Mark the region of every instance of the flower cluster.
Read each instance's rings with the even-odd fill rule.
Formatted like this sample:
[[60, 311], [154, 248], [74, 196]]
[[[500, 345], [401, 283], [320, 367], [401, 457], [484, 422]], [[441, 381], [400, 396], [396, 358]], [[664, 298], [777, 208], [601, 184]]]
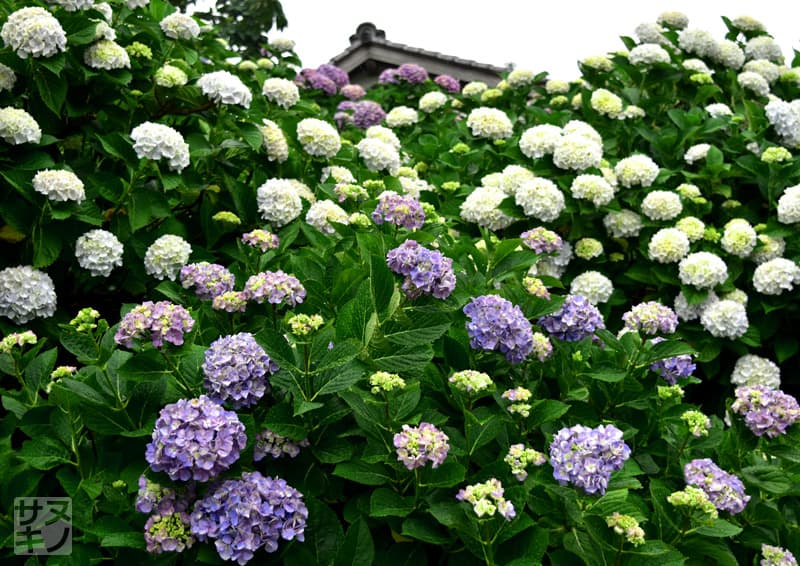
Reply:
[[324, 320], [322, 316], [316, 314], [312, 315], [302, 313], [291, 316], [287, 321], [291, 331], [295, 336], [302, 337], [307, 336], [312, 333], [317, 331], [324, 324]]
[[191, 531], [199, 541], [214, 540], [220, 558], [238, 562], [241, 566], [252, 559], [256, 551], [263, 547], [268, 554], [277, 551], [280, 539], [303, 541], [308, 514], [308, 510], [302, 498], [302, 494], [279, 478], [265, 477], [258, 471], [242, 473], [241, 479], [227, 480], [211, 489], [203, 499], [197, 501], [191, 514]]
[[790, 551], [783, 548], [771, 545], [762, 544], [761, 551], [763, 557], [760, 562], [760, 566], [797, 566], [797, 561], [794, 555]]
[[418, 113], [415, 109], [405, 106], [397, 106], [390, 110], [385, 117], [386, 125], [392, 128], [398, 127], [409, 126], [415, 124], [419, 121], [419, 117]]
[[422, 467], [429, 461], [435, 469], [444, 462], [450, 449], [448, 436], [432, 424], [423, 421], [418, 427], [412, 427], [408, 425], [402, 425], [402, 432], [394, 435], [393, 444], [396, 449], [398, 461], [402, 462], [409, 471]]
[[57, 19], [45, 9], [40, 7], [25, 7], [10, 14], [0, 30], [0, 36], [6, 46], [11, 48], [20, 58], [25, 59], [29, 57], [40, 58], [45, 58], [66, 50], [67, 38], [64, 30]]
[[603, 223], [609, 235], [615, 238], [620, 238], [637, 237], [642, 227], [641, 217], [636, 213], [630, 210], [623, 210], [616, 212], [610, 212], [603, 218]]
[[287, 140], [281, 128], [274, 122], [267, 119], [262, 119], [263, 124], [259, 128], [262, 135], [264, 148], [270, 161], [276, 161], [281, 164], [288, 159], [289, 151]]
[[539, 466], [543, 465], [547, 460], [544, 454], [531, 448], [526, 448], [524, 444], [515, 444], [510, 446], [508, 451], [503, 461], [510, 466], [512, 472], [518, 481], [525, 481], [528, 475], [527, 469], [530, 465]]
[[251, 406], [257, 403], [270, 388], [266, 375], [274, 373], [280, 368], [270, 358], [250, 333], [244, 332], [219, 338], [213, 342], [205, 352], [202, 368], [205, 377], [204, 386], [211, 399], [219, 403], [229, 401], [234, 408]]
[[332, 125], [322, 120], [314, 118], [305, 118], [298, 123], [297, 128], [297, 138], [303, 148], [309, 155], [328, 159], [334, 157], [339, 151], [341, 147], [341, 140], [337, 131]]
[[504, 489], [500, 481], [495, 478], [492, 478], [483, 483], [469, 485], [465, 488], [460, 490], [456, 496], [457, 500], [466, 502], [471, 504], [476, 515], [480, 518], [486, 516], [491, 517], [497, 512], [509, 522], [516, 516], [516, 512], [513, 503], [505, 499], [504, 494]]
[[607, 302], [611, 296], [614, 289], [612, 281], [607, 277], [599, 272], [595, 271], [587, 271], [577, 276], [576, 276], [570, 284], [570, 294], [584, 297], [593, 305]]
[[708, 493], [704, 490], [694, 486], [687, 486], [684, 490], [673, 492], [667, 497], [667, 501], [672, 505], [678, 507], [687, 507], [699, 511], [711, 519], [718, 519], [718, 511], [714, 504], [710, 499]]
[[779, 295], [786, 291], [791, 291], [796, 284], [800, 284], [800, 267], [794, 262], [788, 259], [777, 257], [766, 261], [757, 266], [753, 274], [753, 285], [758, 292], [767, 295]]
[[516, 387], [516, 388], [505, 390], [500, 397], [511, 402], [507, 409], [509, 413], [519, 415], [524, 418], [526, 418], [530, 415], [531, 405], [527, 401], [531, 400], [532, 394], [529, 389], [522, 387]]
[[254, 300], [260, 304], [265, 301], [269, 303], [278, 305], [284, 303], [293, 307], [302, 302], [306, 296], [306, 289], [297, 278], [279, 270], [275, 272], [267, 271], [250, 276], [245, 285], [245, 292], [250, 300]]
[[604, 494], [607, 488], [611, 473], [620, 469], [631, 454], [630, 448], [622, 439], [623, 432], [613, 425], [600, 425], [594, 429], [581, 425], [576, 425], [569, 428], [563, 428], [555, 435], [550, 446], [550, 461], [554, 471], [554, 477], [561, 485], [572, 484], [582, 488], [588, 494]]
[[172, 480], [205, 482], [214, 478], [237, 461], [246, 444], [245, 428], [234, 412], [228, 411], [204, 395], [193, 399], [183, 399], [165, 406], [160, 412], [155, 424], [151, 442], [146, 447], [145, 457], [153, 471], [167, 473]]
[[710, 502], [720, 511], [727, 511], [734, 515], [743, 511], [751, 496], [745, 494], [744, 486], [738, 477], [721, 469], [710, 459], [705, 458], [703, 459], [695, 459], [686, 464], [684, 468], [684, 477], [687, 484], [698, 488], [705, 492]]
[[511, 122], [507, 115], [501, 110], [487, 107], [480, 107], [471, 111], [467, 118], [467, 125], [470, 129], [473, 136], [492, 139], [493, 140], [509, 138], [513, 132], [513, 127]]
[[490, 377], [486, 373], [473, 370], [462, 370], [453, 374], [448, 381], [454, 388], [469, 394], [486, 391], [492, 388], [494, 384]]
[[475, 188], [467, 197], [460, 207], [460, 215], [463, 220], [475, 223], [490, 230], [501, 230], [515, 222], [515, 218], [501, 211], [498, 207], [508, 195], [500, 186], [482, 186]]
[[674, 263], [679, 261], [685, 257], [689, 252], [690, 248], [690, 239], [683, 230], [677, 228], [665, 228], [661, 229], [652, 236], [648, 244], [648, 257], [651, 259], [660, 263]]
[[401, 390], [405, 388], [406, 384], [405, 380], [397, 374], [383, 371], [379, 371], [370, 375], [369, 380], [370, 389], [371, 393], [376, 395], [382, 392], [390, 392], [396, 389]]
[[165, 301], [156, 302], [147, 301], [135, 307], [124, 316], [114, 337], [116, 343], [132, 349], [135, 339], [149, 338], [155, 348], [161, 347], [165, 341], [178, 346], [182, 345], [184, 341], [184, 334], [191, 331], [194, 325], [194, 320], [186, 309], [181, 306]]
[[302, 201], [297, 187], [291, 180], [274, 178], [268, 180], [258, 188], [256, 197], [259, 211], [264, 219], [272, 223], [277, 227], [287, 224], [299, 216], [302, 210]]
[[180, 280], [183, 288], [188, 289], [194, 286], [196, 295], [201, 299], [206, 300], [210, 300], [223, 293], [233, 290], [235, 279], [232, 273], [224, 266], [203, 261], [183, 266], [180, 270]]
[[526, 215], [544, 222], [549, 222], [557, 219], [565, 206], [565, 199], [563, 194], [552, 181], [542, 178], [535, 178], [523, 183], [515, 192], [515, 201], [523, 210]]
[[349, 214], [337, 204], [329, 199], [325, 199], [314, 203], [310, 206], [305, 218], [307, 223], [327, 235], [333, 235], [337, 232], [331, 221], [339, 224], [349, 224]]
[[404, 227], [410, 230], [421, 228], [425, 220], [425, 214], [421, 204], [418, 200], [408, 195], [401, 195], [393, 191], [383, 191], [378, 198], [378, 204], [371, 215], [372, 220], [377, 224], [382, 224], [385, 222]]
[[41, 140], [42, 131], [35, 119], [28, 113], [24, 110], [11, 107], [0, 108], [0, 138], [13, 145], [18, 145], [24, 143], [39, 143]]
[[728, 299], [714, 302], [705, 307], [700, 316], [702, 326], [713, 336], [732, 339], [739, 338], [745, 334], [749, 326], [749, 322], [745, 306], [738, 302]]
[[168, 234], [160, 237], [146, 250], [144, 261], [146, 273], [161, 280], [166, 279], [175, 280], [181, 268], [187, 264], [192, 250], [190, 244], [180, 236]]
[[795, 398], [778, 390], [769, 388], [763, 385], [737, 387], [735, 391], [736, 401], [732, 404], [731, 409], [744, 417], [745, 423], [756, 436], [766, 435], [772, 439], [785, 433], [787, 428], [800, 419], [800, 406]]
[[37, 172], [33, 179], [32, 183], [35, 191], [44, 195], [50, 200], [62, 202], [67, 201], [73, 201], [80, 204], [85, 198], [84, 184], [75, 173], [65, 170], [45, 170]]
[[95, 69], [110, 70], [126, 68], [130, 68], [130, 60], [128, 52], [121, 46], [111, 39], [100, 39], [84, 51], [84, 62], [90, 67]]
[[639, 154], [630, 156], [619, 161], [615, 166], [614, 171], [620, 184], [627, 188], [635, 186], [650, 187], [657, 177], [660, 170], [658, 165], [649, 156]]
[[721, 258], [713, 253], [701, 251], [690, 254], [680, 261], [679, 266], [679, 277], [682, 283], [686, 285], [691, 285], [700, 289], [709, 289], [723, 283], [728, 278], [728, 271], [727, 266]]
[[[671, 385], [675, 385], [679, 379], [689, 377], [695, 371], [696, 367], [690, 354], [683, 354], [658, 360], [650, 365], [650, 369], [656, 373]], [[661, 337], [656, 337], [650, 340], [653, 345], [666, 340]]]
[[563, 240], [557, 233], [542, 227], [537, 227], [526, 231], [521, 234], [522, 243], [538, 254], [551, 253], [559, 251], [563, 244]]
[[772, 389], [776, 389], [780, 387], [781, 381], [781, 375], [780, 368], [772, 361], [766, 358], [754, 355], [743, 355], [736, 362], [730, 378], [732, 384], [736, 386], [751, 386], [762, 385]]
[[197, 37], [200, 33], [200, 28], [197, 22], [189, 15], [176, 11], [163, 18], [160, 23], [160, 28], [167, 37], [174, 39], [184, 39], [189, 40]]
[[287, 109], [293, 106], [299, 101], [300, 97], [299, 91], [297, 85], [293, 82], [284, 78], [272, 77], [265, 80], [262, 86], [262, 93], [268, 100], [284, 109]]
[[592, 335], [596, 330], [606, 328], [602, 316], [598, 309], [584, 297], [579, 295], [567, 295], [561, 307], [555, 312], [540, 318], [537, 323], [553, 337], [566, 341], [578, 341]]
[[159, 68], [154, 75], [154, 82], [159, 86], [166, 88], [172, 88], [186, 85], [188, 81], [188, 76], [181, 68], [167, 64]]
[[376, 137], [366, 137], [359, 142], [356, 147], [367, 168], [371, 171], [380, 171], [385, 169], [391, 174], [395, 174], [399, 168], [400, 164], [400, 157], [397, 148], [393, 145]]
[[668, 307], [654, 301], [648, 301], [634, 306], [622, 316], [626, 328], [633, 331], [640, 331], [646, 334], [673, 334], [677, 328], [678, 322], [678, 318], [674, 311]]
[[47, 318], [54, 315], [56, 307], [56, 296], [55, 289], [52, 279], [45, 273], [30, 266], [19, 266], [15, 267], [8, 267], [0, 271], [0, 316], [5, 316], [18, 325], [24, 324], [35, 318]]
[[156, 160], [163, 158], [168, 159], [170, 169], [180, 172], [190, 164], [189, 147], [179, 132], [168, 126], [151, 122], [146, 122], [134, 128], [130, 134], [134, 142], [133, 146], [138, 158], [145, 158]]
[[26, 331], [19, 333], [11, 333], [4, 337], [0, 342], [0, 353], [8, 354], [12, 351], [14, 347], [22, 348], [22, 346], [36, 344], [38, 339], [34, 332], [30, 331]]
[[94, 276], [108, 277], [114, 267], [123, 265], [123, 245], [113, 233], [100, 229], [96, 229], [85, 233], [76, 240], [75, 249], [75, 255], [80, 266], [88, 271]]
[[237, 104], [249, 109], [252, 98], [252, 94], [247, 86], [235, 75], [227, 71], [222, 70], [204, 74], [197, 80], [197, 85], [201, 90], [204, 95], [214, 102], [224, 104]]
[[257, 462], [263, 459], [268, 455], [275, 459], [287, 456], [294, 458], [299, 455], [301, 448], [310, 446], [307, 438], [296, 442], [286, 437], [280, 435], [268, 429], [264, 429], [256, 435], [253, 458]]
[[615, 533], [625, 536], [626, 540], [635, 546], [643, 545], [645, 541], [645, 534], [643, 529], [639, 526], [639, 522], [633, 517], [629, 515], [620, 514], [619, 512], [615, 512], [611, 515], [606, 517], [607, 526], [613, 529]]
[[614, 198], [615, 189], [604, 177], [597, 175], [583, 174], [575, 177], [571, 185], [570, 190], [573, 197], [577, 199], [587, 200], [593, 203], [594, 207], [600, 207], [606, 205]]
[[467, 331], [470, 338], [470, 346], [475, 349], [497, 350], [504, 354], [507, 360], [514, 364], [523, 361], [533, 350], [533, 335], [531, 325], [520, 308], [509, 301], [497, 295], [484, 295], [472, 299], [462, 310], [470, 319], [466, 325]]
[[681, 414], [680, 418], [687, 426], [691, 434], [695, 437], [707, 436], [712, 425], [710, 419], [700, 411], [694, 410], [687, 410]]
[[445, 299], [451, 294], [455, 287], [456, 281], [452, 266], [452, 260], [436, 250], [430, 250], [413, 240], [407, 240], [387, 253], [387, 265], [394, 272], [405, 277], [402, 288], [408, 297], [414, 299], [423, 294], [429, 294], [438, 299]]

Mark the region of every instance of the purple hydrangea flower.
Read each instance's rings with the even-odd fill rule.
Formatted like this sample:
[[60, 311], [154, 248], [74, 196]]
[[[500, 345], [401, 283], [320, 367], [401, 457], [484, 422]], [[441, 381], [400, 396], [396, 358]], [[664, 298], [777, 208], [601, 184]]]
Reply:
[[638, 304], [634, 306], [622, 316], [626, 328], [633, 331], [640, 331], [650, 335], [659, 334], [673, 334], [677, 328], [678, 322], [678, 318], [675, 312], [670, 308], [654, 301], [649, 301]]
[[138, 490], [134, 508], [139, 512], [147, 514], [154, 511], [163, 515], [176, 511], [186, 511], [195, 497], [195, 483], [188, 483], [184, 489], [177, 490], [173, 488], [163, 486], [148, 479], [145, 475], [141, 475], [138, 481]]
[[214, 540], [216, 549], [220, 557], [225, 560], [234, 560], [243, 565], [253, 558], [255, 552], [262, 547], [269, 553], [277, 551], [279, 539], [303, 541], [308, 511], [301, 494], [282, 479], [262, 476], [258, 471], [244, 472], [240, 480], [228, 480], [212, 488], [202, 500], [197, 501], [191, 515], [191, 532], [201, 541]]
[[622, 468], [631, 453], [630, 447], [622, 440], [623, 432], [612, 425], [601, 425], [595, 428], [590, 428], [580, 424], [569, 428], [563, 428], [555, 435], [550, 446], [550, 461], [554, 471], [554, 477], [561, 485], [572, 484], [582, 488], [588, 494], [605, 494], [611, 473]]
[[219, 403], [230, 401], [234, 409], [256, 404], [270, 388], [266, 375], [274, 373], [279, 369], [277, 364], [271, 360], [265, 351], [256, 341], [252, 334], [245, 332], [222, 337], [214, 341], [206, 351], [202, 369], [205, 376], [204, 385], [211, 399]]
[[428, 294], [440, 299], [445, 299], [451, 294], [455, 287], [456, 281], [452, 266], [452, 259], [445, 256], [439, 251], [427, 249], [414, 240], [407, 240], [401, 245], [387, 253], [387, 264], [392, 271], [405, 277], [402, 289], [409, 298], [414, 299], [423, 294]]
[[533, 348], [533, 336], [531, 324], [518, 306], [514, 305], [509, 301], [497, 295], [483, 295], [475, 298], [463, 308], [463, 312], [470, 318], [466, 325], [470, 341], [470, 346], [475, 349], [497, 350], [504, 354], [507, 360], [513, 363], [518, 363], [524, 360], [531, 352]]
[[[650, 365], [650, 369], [658, 374], [671, 385], [677, 384], [678, 379], [685, 378], [691, 376], [696, 367], [690, 354], [679, 355], [659, 360]], [[665, 341], [663, 337], [656, 337], [650, 340], [654, 344]]]
[[557, 252], [562, 249], [563, 242], [562, 238], [556, 233], [543, 227], [537, 227], [522, 233], [520, 236], [524, 244], [538, 254], [551, 253]]
[[346, 71], [334, 65], [326, 63], [317, 67], [316, 72], [328, 78], [336, 84], [337, 88], [341, 88], [345, 86], [350, 82], [348, 74]]
[[299, 455], [301, 447], [308, 447], [309, 443], [308, 439], [304, 439], [298, 442], [293, 441], [268, 429], [265, 429], [257, 434], [254, 449], [254, 461], [258, 462], [263, 459], [268, 455], [275, 459], [288, 455], [291, 459]]
[[230, 313], [237, 312], [245, 312], [247, 307], [247, 303], [249, 295], [243, 291], [228, 291], [214, 297], [212, 301], [212, 308], [215, 310], [223, 310]]
[[145, 456], [152, 470], [156, 472], [165, 471], [172, 480], [188, 481], [192, 479], [203, 482], [208, 481], [227, 469], [238, 460], [240, 452], [246, 445], [245, 428], [235, 413], [225, 409], [204, 395], [190, 400], [182, 399], [163, 408], [156, 420], [151, 442], [147, 445]]
[[553, 314], [542, 317], [538, 320], [538, 324], [552, 336], [565, 341], [579, 341], [593, 334], [596, 330], [606, 328], [600, 311], [584, 297], [579, 295], [567, 295], [561, 308]]
[[362, 98], [366, 95], [366, 91], [361, 85], [355, 84], [346, 84], [340, 88], [340, 94], [349, 100], [353, 101], [358, 100]]
[[195, 541], [190, 529], [190, 515], [183, 509], [172, 508], [158, 511], [150, 516], [144, 525], [144, 536], [147, 551], [153, 554], [160, 554], [164, 552], [182, 552], [187, 548], [191, 548]]
[[377, 102], [363, 100], [355, 103], [353, 110], [353, 124], [357, 127], [365, 130], [372, 126], [380, 125], [387, 114]]
[[760, 566], [798, 566], [796, 558], [789, 550], [772, 545], [762, 544], [761, 551], [763, 557], [760, 562]]
[[372, 220], [377, 224], [390, 223], [410, 229], [417, 229], [423, 226], [425, 219], [425, 214], [419, 201], [408, 195], [401, 195], [393, 191], [383, 191], [378, 198], [378, 204], [371, 215]]
[[396, 449], [398, 461], [402, 462], [410, 471], [424, 466], [429, 460], [432, 464], [432, 468], [436, 468], [444, 462], [449, 450], [449, 437], [432, 424], [422, 421], [418, 427], [412, 427], [406, 424], [402, 425], [402, 432], [394, 435], [393, 442]]
[[771, 439], [786, 433], [786, 429], [800, 419], [800, 406], [796, 398], [779, 390], [771, 389], [763, 385], [737, 387], [735, 391], [736, 399], [731, 408], [734, 412], [743, 416], [747, 426], [756, 436], [768, 435]]
[[742, 512], [751, 497], [745, 494], [744, 485], [738, 477], [719, 468], [711, 459], [695, 459], [685, 465], [684, 470], [684, 477], [687, 484], [694, 486], [704, 491], [710, 500], [718, 510], [729, 511], [732, 515]]
[[388, 68], [383, 71], [379, 74], [378, 81], [379, 84], [398, 84], [398, 68]]
[[279, 240], [278, 236], [266, 230], [260, 229], [256, 229], [242, 235], [242, 242], [251, 246], [259, 248], [263, 253], [271, 249], [277, 249], [279, 246]]
[[178, 346], [182, 345], [184, 341], [184, 333], [191, 331], [194, 325], [194, 321], [188, 311], [183, 307], [167, 301], [160, 301], [156, 303], [147, 301], [135, 307], [124, 316], [114, 337], [116, 343], [129, 348], [133, 347], [134, 339], [149, 338], [155, 348], [161, 347], [165, 341]]
[[300, 86], [322, 90], [325, 94], [330, 95], [336, 94], [338, 88], [335, 82], [330, 78], [317, 70], [306, 68], [304, 68], [295, 78], [294, 82]]
[[195, 293], [200, 299], [207, 300], [213, 299], [216, 296], [233, 289], [235, 283], [235, 279], [233, 275], [228, 269], [221, 265], [207, 262], [201, 262], [186, 265], [180, 269], [180, 280], [183, 288], [188, 289], [195, 286]]
[[437, 76], [433, 81], [446, 91], [450, 93], [459, 93], [461, 89], [460, 81], [449, 75], [444, 74]]
[[303, 302], [307, 291], [297, 278], [279, 270], [275, 272], [265, 271], [249, 277], [245, 285], [245, 290], [250, 300], [254, 300], [259, 303], [266, 301], [273, 304], [280, 304], [285, 303], [293, 307]]
[[428, 73], [426, 69], [419, 65], [411, 63], [403, 63], [397, 69], [397, 78], [412, 84], [419, 84], [428, 80]]

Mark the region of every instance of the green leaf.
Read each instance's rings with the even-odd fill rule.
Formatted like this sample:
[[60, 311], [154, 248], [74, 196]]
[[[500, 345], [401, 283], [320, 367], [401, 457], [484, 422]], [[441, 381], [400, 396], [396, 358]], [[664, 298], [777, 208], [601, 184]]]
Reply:
[[128, 212], [131, 231], [134, 232], [146, 226], [154, 220], [170, 217], [172, 213], [168, 200], [162, 193], [142, 188], [142, 189], [131, 192]]
[[355, 448], [352, 442], [344, 438], [331, 438], [331, 435], [325, 435], [322, 439], [312, 445], [311, 451], [316, 458], [323, 464], [337, 464], [349, 460], [352, 456]]
[[389, 394], [388, 404], [390, 420], [397, 422], [407, 419], [419, 404], [421, 397], [421, 391], [419, 382], [414, 382], [401, 391], [393, 394]]
[[411, 513], [415, 507], [414, 498], [410, 496], [402, 496], [391, 490], [386, 488], [381, 488], [374, 491], [370, 499], [370, 517], [405, 517]]
[[345, 462], [337, 464], [333, 472], [333, 475], [361, 484], [373, 486], [383, 485], [389, 482], [391, 478], [385, 466], [378, 464], [368, 464], [361, 461], [356, 461], [352, 462]]
[[248, 123], [239, 123], [237, 126], [239, 132], [246, 143], [254, 150], [258, 150], [263, 144], [263, 136], [260, 130], [256, 125]]
[[94, 138], [99, 142], [106, 153], [127, 163], [138, 163], [138, 158], [130, 142], [119, 133], [113, 132], [105, 135], [95, 135]]
[[99, 347], [91, 336], [83, 333], [79, 333], [70, 327], [63, 325], [59, 338], [62, 345], [66, 350], [75, 355], [79, 362], [86, 364], [98, 359], [100, 354]]
[[110, 401], [94, 388], [84, 382], [69, 378], [61, 378], [53, 387], [54, 390], [63, 390], [71, 396], [76, 398], [76, 405], [82, 402], [102, 406], [110, 402]]
[[449, 329], [451, 322], [440, 314], [422, 313], [412, 313], [408, 324], [401, 324], [394, 321], [387, 324], [383, 335], [389, 342], [403, 346], [413, 346], [433, 343], [443, 335]]
[[696, 532], [701, 535], [718, 538], [726, 538], [735, 536], [742, 532], [742, 528], [723, 519], [716, 519], [709, 525], [703, 525], [696, 528]]
[[609, 383], [616, 383], [624, 380], [627, 375], [625, 370], [616, 368], [614, 367], [607, 366], [594, 369], [588, 374], [592, 379]]
[[62, 233], [50, 225], [44, 227], [36, 233], [33, 239], [34, 243], [34, 249], [33, 266], [37, 268], [42, 268], [50, 266], [59, 256], [64, 242]]
[[24, 374], [27, 387], [32, 391], [38, 391], [42, 386], [50, 381], [50, 375], [55, 365], [58, 353], [57, 348], [53, 348], [38, 355], [26, 368]]
[[336, 322], [336, 331], [338, 340], [354, 339], [366, 346], [371, 340], [377, 326], [378, 317], [374, 310], [369, 280], [365, 280], [359, 287], [354, 298], [343, 306], [339, 311]]
[[60, 115], [62, 107], [66, 98], [67, 90], [67, 85], [65, 80], [53, 75], [49, 72], [38, 72], [34, 74], [34, 81], [40, 97], [47, 107], [56, 115]]
[[442, 533], [441, 529], [427, 517], [419, 517], [413, 516], [407, 518], [403, 523], [401, 529], [401, 534], [408, 537], [435, 545], [444, 545], [450, 543], [452, 536]]
[[271, 358], [282, 368], [288, 370], [291, 368], [296, 368], [294, 351], [289, 344], [284, 336], [276, 331], [269, 328], [264, 328], [254, 336], [257, 342], [264, 348]]
[[743, 468], [741, 471], [744, 481], [753, 485], [773, 495], [782, 495], [790, 491], [793, 487], [793, 483], [789, 476], [779, 466], [761, 465]]
[[343, 542], [336, 555], [334, 566], [372, 566], [375, 555], [374, 543], [367, 522], [362, 519], [358, 519], [349, 528]]
[[692, 355], [697, 353], [695, 349], [685, 343], [676, 341], [665, 341], [654, 344], [646, 350], [645, 354], [642, 359], [640, 365], [648, 365], [656, 361], [663, 359], [680, 355]]
[[145, 550], [146, 547], [143, 533], [139, 532], [119, 532], [106, 535], [101, 538], [100, 543], [100, 547], [117, 547], [132, 548], [141, 550]]
[[324, 374], [326, 379], [318, 391], [314, 395], [314, 399], [322, 395], [326, 395], [347, 390], [357, 383], [363, 380], [364, 371], [362, 367], [354, 364], [347, 367], [329, 371]]
[[549, 400], [540, 400], [533, 403], [528, 420], [528, 426], [533, 427], [554, 421], [562, 416], [571, 409], [569, 405], [560, 401], [547, 399]]
[[421, 483], [426, 486], [435, 487], [443, 487], [447, 488], [455, 486], [464, 481], [466, 474], [466, 468], [460, 464], [453, 462], [446, 462], [436, 468], [427, 468], [423, 469]]
[[63, 464], [70, 462], [70, 455], [66, 447], [54, 438], [47, 436], [39, 436], [23, 443], [21, 448], [16, 454], [19, 459], [35, 469], [42, 470], [48, 470]]
[[379, 369], [389, 372], [398, 373], [406, 375], [416, 374], [420, 373], [433, 357], [433, 348], [429, 345], [422, 345], [420, 346], [399, 348], [397, 350], [382, 354], [373, 357], [373, 360]]
[[660, 540], [646, 540], [644, 544], [625, 550], [625, 555], [629, 559], [625, 562], [629, 566], [652, 566], [657, 563], [660, 566], [681, 566], [686, 562], [686, 557], [674, 548]]
[[297, 418], [293, 414], [291, 407], [285, 402], [273, 406], [268, 411], [264, 419], [264, 427], [269, 429], [278, 434], [296, 440], [301, 440], [305, 438], [307, 434], [305, 429]]

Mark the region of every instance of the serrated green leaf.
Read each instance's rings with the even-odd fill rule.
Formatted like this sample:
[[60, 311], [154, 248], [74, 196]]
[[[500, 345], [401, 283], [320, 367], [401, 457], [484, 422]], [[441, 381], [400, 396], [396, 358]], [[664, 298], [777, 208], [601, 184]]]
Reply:
[[361, 484], [373, 486], [379, 486], [388, 483], [391, 479], [388, 470], [382, 464], [369, 464], [359, 461], [338, 463], [333, 472], [335, 476]]
[[381, 488], [374, 491], [370, 499], [370, 517], [407, 517], [415, 508], [414, 498], [410, 496], [402, 496], [391, 490], [385, 488]]

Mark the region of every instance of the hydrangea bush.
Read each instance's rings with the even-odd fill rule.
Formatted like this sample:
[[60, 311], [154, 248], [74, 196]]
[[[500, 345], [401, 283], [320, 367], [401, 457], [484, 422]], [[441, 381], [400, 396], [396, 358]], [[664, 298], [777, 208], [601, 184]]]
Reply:
[[0, 6], [0, 365], [2, 406], [0, 537], [4, 559], [13, 559], [13, 499], [26, 496], [71, 496], [75, 540], [71, 557], [38, 557], [49, 564], [131, 563], [434, 564], [789, 564], [798, 553], [800, 450], [797, 313], [800, 247], [800, 59], [789, 60], [759, 22], [747, 17], [724, 18], [729, 33], [719, 38], [690, 26], [687, 15], [669, 11], [633, 29], [618, 52], [588, 55], [577, 64], [582, 78], [571, 82], [525, 69], [512, 70], [496, 85], [467, 83], [409, 64], [386, 70], [368, 91], [331, 64], [304, 70], [287, 37], [269, 37], [258, 61], [241, 60], [203, 23], [160, 0], [13, 2]]

